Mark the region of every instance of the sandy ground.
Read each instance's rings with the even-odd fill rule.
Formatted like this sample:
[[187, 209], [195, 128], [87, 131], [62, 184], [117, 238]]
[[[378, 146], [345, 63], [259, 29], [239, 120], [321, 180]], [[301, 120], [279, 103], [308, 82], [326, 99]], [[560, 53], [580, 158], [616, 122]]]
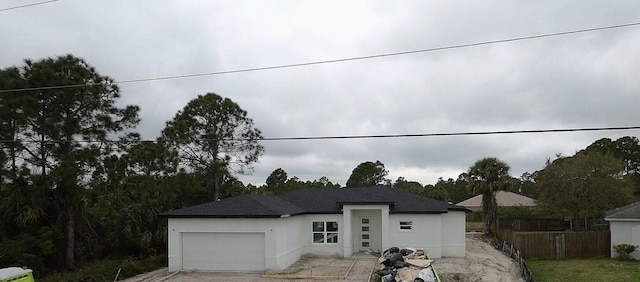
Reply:
[[505, 282], [516, 281], [523, 281], [520, 274], [519, 266], [510, 258], [490, 245], [490, 242], [482, 237], [481, 233], [467, 233], [466, 238], [466, 256], [463, 258], [448, 258], [436, 259], [433, 265], [439, 273], [443, 282], [456, 281], [467, 281], [471, 282], [480, 281]]
[[[286, 274], [300, 277], [305, 276], [326, 277], [330, 279], [287, 279], [283, 276], [273, 276], [269, 278], [262, 277], [261, 273], [201, 273], [191, 272], [169, 273], [166, 268], [127, 279], [121, 281], [128, 282], [157, 281], [178, 282], [219, 281], [247, 281], [264, 282], [287, 281], [306, 282], [317, 281], [334, 282], [345, 281], [368, 281], [372, 270], [377, 266], [377, 258], [366, 258], [352, 259], [326, 258], [311, 258], [303, 259], [281, 273], [266, 273], [274, 275]], [[466, 237], [466, 258], [447, 258], [435, 259], [433, 264], [440, 276], [443, 282], [460, 281], [468, 281], [472, 282], [483, 281], [500, 282], [523, 281], [520, 275], [520, 269], [515, 262], [491, 246], [488, 240], [483, 239], [480, 233], [468, 233]], [[340, 278], [333, 279], [329, 277], [334, 277], [346, 275], [344, 279]]]

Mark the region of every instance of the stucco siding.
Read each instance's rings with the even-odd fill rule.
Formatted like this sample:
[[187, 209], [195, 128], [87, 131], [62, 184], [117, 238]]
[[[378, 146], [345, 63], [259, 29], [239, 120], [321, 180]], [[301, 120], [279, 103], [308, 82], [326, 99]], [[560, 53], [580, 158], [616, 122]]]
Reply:
[[295, 217], [284, 218], [277, 220], [277, 224], [273, 229], [275, 233], [276, 254], [274, 258], [273, 258], [275, 266], [270, 268], [279, 270], [287, 267], [296, 262], [304, 252], [304, 239], [306, 238], [301, 231], [301, 227], [303, 224], [303, 218], [299, 216], [293, 216]]
[[[389, 227], [387, 231], [389, 235], [389, 245], [396, 246], [401, 248], [406, 247], [423, 248], [427, 251], [427, 255], [431, 258], [440, 258], [442, 255], [442, 219], [441, 214], [391, 214], [389, 217]], [[408, 221], [412, 222], [412, 230], [404, 230], [400, 229], [400, 222], [406, 222]]]
[[442, 215], [442, 257], [464, 257], [466, 250], [465, 235], [466, 231], [465, 220], [465, 211], [450, 211], [447, 213]]
[[[383, 250], [393, 246], [423, 248], [431, 258], [439, 258], [443, 256], [463, 257], [465, 245], [465, 212], [452, 211], [446, 214], [389, 214], [388, 205], [344, 205], [342, 214], [309, 214], [279, 218], [168, 218], [168, 249], [169, 271], [177, 271], [185, 269], [184, 263], [186, 255], [191, 268], [199, 268], [209, 265], [219, 257], [211, 257], [211, 253], [216, 254], [216, 245], [225, 243], [241, 245], [241, 238], [251, 238], [252, 248], [262, 250], [262, 246], [255, 242], [264, 241], [264, 269], [281, 270], [293, 264], [303, 255], [310, 254], [321, 256], [334, 256], [349, 257], [358, 249], [353, 246], [362, 242], [357, 240], [364, 234], [357, 232], [363, 226], [357, 224], [365, 217], [370, 221], [370, 232], [367, 236], [370, 240], [372, 248]], [[326, 239], [337, 232], [331, 232], [325, 227], [323, 243], [314, 242], [313, 228], [314, 222], [334, 222], [338, 224], [337, 241]], [[227, 238], [207, 241], [212, 243], [201, 243], [213, 248], [202, 252], [196, 245], [187, 243], [188, 248], [183, 251], [184, 238], [194, 241], [209, 238]], [[226, 251], [225, 255], [243, 255]], [[234, 232], [238, 234], [238, 239], [233, 239]], [[640, 232], [634, 239], [640, 240]], [[196, 233], [211, 233], [200, 236]], [[412, 228], [405, 228], [409, 222]], [[263, 264], [257, 260], [256, 265]]]
[[[306, 215], [300, 216], [302, 219], [302, 223], [299, 231], [303, 248], [302, 254], [311, 254], [321, 256], [343, 256], [344, 233], [345, 227], [342, 221], [342, 214], [325, 214], [315, 215], [311, 215]], [[313, 222], [338, 222], [338, 243], [314, 243], [312, 231]]]
[[[613, 249], [613, 245], [623, 244], [640, 245], [640, 221], [610, 221], [611, 239], [611, 257], [615, 257], [617, 255]], [[640, 251], [636, 250], [630, 255], [635, 259], [640, 260]]]

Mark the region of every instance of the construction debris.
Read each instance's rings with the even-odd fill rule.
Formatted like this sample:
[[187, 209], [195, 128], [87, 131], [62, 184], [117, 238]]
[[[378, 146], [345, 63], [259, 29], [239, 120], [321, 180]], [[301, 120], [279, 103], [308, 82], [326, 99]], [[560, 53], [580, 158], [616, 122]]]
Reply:
[[381, 282], [402, 282], [406, 281], [419, 282], [433, 282], [440, 281], [431, 264], [434, 261], [427, 258], [426, 252], [422, 249], [407, 248], [401, 249], [397, 247], [392, 247], [383, 252], [383, 253], [379, 260], [379, 268], [376, 273], [380, 279]]

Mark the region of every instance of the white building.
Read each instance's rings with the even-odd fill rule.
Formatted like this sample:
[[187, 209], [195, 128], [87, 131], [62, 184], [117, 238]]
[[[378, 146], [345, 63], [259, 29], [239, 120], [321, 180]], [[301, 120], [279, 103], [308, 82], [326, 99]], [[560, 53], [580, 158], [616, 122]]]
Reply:
[[385, 186], [366, 187], [368, 188], [316, 189], [303, 189], [275, 196], [244, 195], [160, 214], [168, 219], [168, 251], [169, 271], [189, 270], [208, 271], [262, 271], [267, 269], [282, 270], [297, 261], [303, 254], [349, 257], [354, 253], [369, 250], [384, 250], [394, 246], [424, 248], [430, 258], [465, 257], [465, 213], [468, 209]]
[[[640, 201], [632, 204], [611, 210], [606, 213], [605, 220], [610, 222], [611, 240], [611, 256], [612, 258], [617, 256], [613, 248], [614, 245], [623, 244], [640, 245]], [[636, 249], [630, 256], [636, 260], [640, 260], [640, 251]]]

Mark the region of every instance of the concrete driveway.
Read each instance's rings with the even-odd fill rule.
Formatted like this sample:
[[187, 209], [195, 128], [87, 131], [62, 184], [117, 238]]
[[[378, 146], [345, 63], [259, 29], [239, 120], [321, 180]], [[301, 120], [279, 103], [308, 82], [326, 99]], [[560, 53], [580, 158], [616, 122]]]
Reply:
[[309, 282], [312, 281], [333, 281], [337, 282], [344, 281], [369, 281], [373, 269], [377, 264], [377, 259], [372, 257], [370, 258], [303, 258], [284, 271], [279, 273], [235, 273], [201, 272], [189, 272], [169, 273], [167, 269], [163, 269], [148, 273], [124, 280], [124, 282], [160, 281], [171, 282], [230, 281], [247, 281], [264, 282], [287, 281]]
[[[189, 272], [169, 273], [166, 268], [121, 281], [130, 282], [154, 281], [181, 282], [212, 281], [256, 281], [263, 282], [286, 281], [306, 282], [315, 281], [369, 281], [372, 271], [377, 270], [377, 258], [368, 256], [355, 258], [303, 258], [292, 266], [281, 273], [237, 273], [219, 273]], [[482, 281], [501, 282], [522, 281], [519, 266], [511, 259], [491, 246], [488, 239], [483, 238], [480, 233], [467, 233], [466, 238], [466, 256], [462, 258], [447, 258], [435, 259], [433, 266], [439, 272], [442, 282], [459, 281]]]

